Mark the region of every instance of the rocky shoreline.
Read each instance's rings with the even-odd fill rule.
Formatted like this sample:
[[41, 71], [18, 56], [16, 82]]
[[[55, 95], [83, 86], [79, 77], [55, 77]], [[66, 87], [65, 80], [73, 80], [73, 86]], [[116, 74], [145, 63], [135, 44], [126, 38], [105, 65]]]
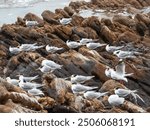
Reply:
[[[142, 1], [138, 0], [112, 0], [110, 3], [109, 0], [91, 0], [91, 2], [86, 2], [82, 1], [78, 2], [71, 2], [68, 7], [61, 9], [56, 9], [54, 13], [48, 10], [46, 10], [41, 14], [42, 18], [40, 18], [34, 14], [29, 13], [23, 18], [18, 17], [16, 23], [3, 25], [0, 30], [0, 82], [0, 112], [25, 112], [29, 113], [38, 112], [150, 112], [150, 32], [150, 13], [139, 13], [138, 9], [150, 6], [149, 0]], [[104, 46], [96, 49], [97, 50], [90, 50], [85, 45], [71, 50], [66, 44], [66, 40], [74, 41], [78, 41], [82, 38], [98, 39], [98, 42], [108, 44], [115, 46], [125, 45], [126, 49], [137, 50], [143, 54], [131, 59], [127, 59], [124, 61], [126, 65], [126, 73], [133, 73], [132, 77], [128, 77], [128, 82], [124, 84], [109, 78], [104, 74], [107, 66], [112, 67], [116, 66], [119, 61], [118, 57], [106, 51]], [[98, 86], [100, 91], [109, 92], [109, 95], [105, 96], [100, 100], [96, 99], [90, 100], [84, 98], [80, 99], [79, 96], [74, 95], [71, 90], [71, 82], [65, 78], [74, 74], [83, 75], [92, 75], [96, 77], [84, 84], [91, 86]], [[44, 96], [39, 97], [31, 95], [21, 88], [6, 82], [5, 77], [17, 78], [20, 73], [26, 76], [30, 76], [39, 75], [39, 79], [35, 82], [44, 84], [42, 89]], [[114, 88], [127, 88], [133, 90], [138, 90], [138, 93], [145, 103], [139, 102], [136, 104], [130, 100], [126, 99], [124, 103], [118, 107], [112, 107], [108, 102], [108, 96], [114, 93]], [[125, 8], [128, 13], [134, 14], [134, 17], [120, 15], [117, 13], [110, 19], [93, 16], [86, 18], [81, 17], [79, 14], [80, 10], [90, 9], [94, 11], [99, 9], [112, 10], [117, 10]], [[32, 44], [35, 43], [45, 46], [49, 45], [63, 48], [64, 49], [52, 54], [45, 51], [45, 47], [31, 52], [21, 52], [15, 55], [10, 53], [9, 47], [15, 47], [20, 46], [23, 44]], [[37, 70], [40, 66], [43, 59], [49, 59], [63, 66], [61, 69], [46, 73], [43, 74], [40, 70]], [[62, 18], [72, 18], [71, 22], [67, 25], [63, 25], [58, 21]], [[25, 20], [32, 21], [37, 21], [38, 25], [27, 27]]]

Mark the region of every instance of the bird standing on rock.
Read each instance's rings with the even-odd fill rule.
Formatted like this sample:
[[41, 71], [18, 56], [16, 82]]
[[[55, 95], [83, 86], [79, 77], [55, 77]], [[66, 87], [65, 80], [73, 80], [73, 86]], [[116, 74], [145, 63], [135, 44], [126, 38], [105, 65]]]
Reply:
[[45, 47], [43, 45], [39, 46], [37, 46], [37, 43], [33, 43], [35, 44], [23, 44], [19, 47], [21, 51], [36, 51], [34, 50], [38, 49]]
[[88, 43], [93, 41], [93, 39], [83, 38], [79, 41], [81, 45], [86, 45]]
[[26, 20], [25, 23], [27, 27], [35, 26], [39, 24], [37, 21], [30, 21]]
[[77, 76], [73, 75], [71, 77], [71, 82], [74, 83], [83, 83], [89, 80], [90, 80], [96, 76], [90, 76], [76, 75]]
[[39, 70], [43, 73], [53, 72], [55, 69], [53, 69], [50, 67], [46, 65], [45, 65], [41, 67], [36, 70]]
[[60, 50], [63, 50], [62, 46], [61, 48], [60, 48], [53, 46], [51, 46], [47, 45], [46, 47], [46, 51], [50, 53], [54, 53]]
[[40, 88], [44, 86], [43, 84], [34, 83], [28, 82], [26, 82], [22, 80], [19, 82], [19, 87], [20, 87], [26, 90], [36, 88]]
[[7, 77], [6, 80], [7, 82], [13, 85], [17, 85], [16, 86], [19, 84], [19, 80], [17, 79], [12, 79], [9, 77]]
[[97, 43], [91, 42], [89, 43], [87, 43], [86, 46], [88, 48], [92, 50], [93, 50], [100, 47], [107, 45], [105, 44]]
[[70, 23], [72, 19], [73, 18], [63, 18], [58, 21], [63, 25], [66, 25]]
[[113, 94], [115, 95], [111, 95], [108, 97], [108, 101], [110, 105], [114, 106], [118, 106], [123, 104], [125, 100], [123, 97], [118, 97], [120, 96]]
[[114, 46], [106, 45], [105, 49], [106, 49], [107, 52], [113, 53], [113, 52], [121, 49], [125, 47], [123, 46]]
[[84, 93], [85, 91], [94, 90], [92, 89], [97, 89], [99, 87], [92, 87], [84, 85], [78, 84], [72, 84], [71, 88], [73, 93], [76, 94]]
[[28, 90], [28, 93], [35, 96], [44, 96], [44, 93], [40, 90], [36, 88], [35, 88]]
[[119, 96], [120, 97], [125, 97], [129, 95], [131, 95], [134, 99], [134, 100], [136, 104], [138, 99], [144, 103], [145, 103], [143, 99], [137, 94], [136, 95], [137, 90], [133, 90], [125, 89], [117, 88], [119, 89], [115, 89], [115, 94]]
[[138, 52], [132, 51], [128, 51], [116, 50], [118, 51], [114, 51], [113, 54], [117, 56], [117, 57], [121, 59], [132, 58], [136, 58], [136, 55], [140, 55], [143, 54]]
[[18, 75], [19, 77], [20, 82], [22, 80], [28, 82], [30, 82], [34, 80], [38, 79], [38, 75], [31, 77], [26, 77], [22, 75]]
[[10, 53], [15, 54], [17, 54], [21, 52], [21, 49], [17, 47], [11, 47], [10, 45], [9, 49]]
[[106, 95], [107, 93], [108, 95], [108, 92], [104, 92], [104, 93], [92, 91], [88, 91], [84, 93], [84, 97], [87, 99], [95, 99], [96, 98], [97, 99], [101, 97]]
[[42, 61], [41, 65], [44, 66], [48, 66], [49, 68], [56, 69], [61, 69], [63, 65], [60, 65], [51, 60], [48, 60], [46, 59]]
[[80, 47], [82, 45], [80, 43], [75, 41], [71, 41], [67, 40], [66, 43], [66, 44], [70, 49], [74, 49]]

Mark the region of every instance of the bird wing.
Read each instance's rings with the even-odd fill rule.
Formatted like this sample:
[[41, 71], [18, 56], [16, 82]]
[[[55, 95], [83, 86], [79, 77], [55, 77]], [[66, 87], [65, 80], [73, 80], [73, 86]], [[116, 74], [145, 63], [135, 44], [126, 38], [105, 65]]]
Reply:
[[117, 73], [120, 74], [125, 74], [125, 64], [122, 60], [115, 68]]

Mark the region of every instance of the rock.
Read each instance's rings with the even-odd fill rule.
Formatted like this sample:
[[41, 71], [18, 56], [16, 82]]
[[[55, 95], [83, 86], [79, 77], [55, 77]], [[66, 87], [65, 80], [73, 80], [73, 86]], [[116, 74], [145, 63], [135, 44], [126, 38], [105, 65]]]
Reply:
[[21, 25], [23, 26], [25, 23], [23, 19], [21, 17], [17, 17], [17, 21], [16, 24]]
[[78, 26], [81, 25], [81, 24], [84, 19], [83, 17], [77, 15], [73, 15], [72, 18], [72, 22], [71, 22], [74, 26]]
[[123, 105], [122, 106], [122, 107], [130, 112], [139, 113], [145, 113], [146, 111], [142, 108], [130, 102], [125, 101]]
[[66, 26], [64, 26], [60, 25], [56, 27], [55, 30], [55, 34], [61, 38], [62, 40], [66, 41], [71, 38], [70, 37], [72, 34], [72, 28], [70, 28]]
[[119, 23], [124, 25], [130, 28], [131, 27], [135, 26], [135, 21], [131, 18], [128, 16], [115, 15], [113, 18], [113, 22], [119, 22]]
[[140, 40], [140, 36], [139, 36], [134, 33], [127, 31], [119, 35], [117, 41], [124, 41], [128, 43], [133, 41], [137, 41]]
[[121, 88], [125, 89], [126, 87], [120, 83], [114, 80], [109, 80], [105, 82], [102, 86], [100, 90], [105, 92], [109, 91], [110, 92], [114, 92], [114, 89], [117, 88]]
[[44, 24], [44, 22], [41, 18], [36, 15], [32, 13], [29, 13], [25, 15], [24, 19], [28, 20], [29, 21], [36, 21], [40, 24]]
[[9, 107], [5, 105], [0, 105], [0, 113], [13, 113], [14, 112], [11, 107]]
[[1, 33], [5, 35], [7, 37], [11, 38], [11, 39], [17, 36], [19, 34], [16, 34], [14, 28], [12, 26], [8, 25], [3, 25], [1, 28]]
[[140, 36], [145, 36], [146, 31], [147, 29], [146, 25], [142, 22], [138, 22], [136, 25], [136, 30]]
[[64, 18], [69, 18], [70, 16], [69, 15], [65, 10], [61, 9], [56, 9], [55, 12], [56, 13], [54, 14], [61, 15], [61, 18], [66, 17]]
[[81, 28], [75, 27], [72, 29], [72, 32], [76, 34], [80, 37], [82, 38], [83, 37], [88, 37], [88, 35], [84, 30], [84, 28], [79, 27]]
[[69, 14], [67, 15], [72, 16], [74, 14], [74, 10], [70, 7], [64, 7], [64, 10]]
[[50, 24], [58, 25], [59, 23], [56, 19], [55, 21], [55, 17], [58, 16], [54, 13], [48, 10], [46, 10], [41, 14], [44, 20]]
[[140, 21], [144, 23], [148, 26], [149, 26], [150, 22], [150, 21], [149, 17], [143, 14], [138, 14], [134, 17], [139, 21]]
[[104, 40], [105, 38], [107, 42], [108, 41], [110, 43], [114, 43], [112, 42], [116, 41], [117, 37], [116, 36], [107, 26], [103, 26], [101, 29], [101, 34], [104, 38]]
[[98, 18], [94, 16], [93, 16], [91, 17], [90, 17], [86, 19], [82, 22], [82, 26], [85, 27], [90, 27], [96, 31], [98, 35], [99, 33], [100, 35], [101, 28], [101, 24]]

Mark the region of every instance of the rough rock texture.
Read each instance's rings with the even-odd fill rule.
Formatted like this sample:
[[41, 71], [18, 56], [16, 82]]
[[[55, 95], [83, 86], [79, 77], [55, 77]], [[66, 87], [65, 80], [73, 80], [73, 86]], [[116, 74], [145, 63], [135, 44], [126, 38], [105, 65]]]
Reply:
[[[140, 0], [112, 0], [110, 3], [109, 0], [91, 0], [91, 2], [71, 2], [69, 6], [62, 9], [56, 9], [55, 13], [47, 10], [42, 13], [43, 20], [34, 14], [29, 13], [23, 18], [18, 18], [15, 24], [6, 24], [1, 27], [0, 32], [0, 76], [3, 78], [0, 78], [0, 112], [148, 112], [150, 105], [150, 29], [150, 15], [141, 13], [138, 10], [143, 7], [150, 5], [149, 0], [142, 1]], [[134, 73], [132, 77], [128, 78], [128, 83], [122, 84], [105, 76], [105, 70], [108, 66], [113, 67], [120, 61], [117, 57], [110, 53], [106, 52], [105, 47], [102, 47], [95, 50], [89, 50], [86, 46], [82, 46], [76, 49], [69, 49], [65, 43], [67, 40], [76, 41], [80, 40], [82, 38], [90, 38], [95, 39], [99, 42], [117, 46], [122, 45], [126, 46], [126, 49], [137, 50], [142, 54], [133, 59], [129, 59], [125, 60], [126, 68], [126, 73]], [[85, 85], [98, 86], [100, 91], [108, 91], [109, 95], [104, 97], [100, 100], [95, 99], [91, 100], [88, 100], [79, 96], [74, 95], [71, 90], [71, 81], [65, 79], [73, 74], [86, 75], [92, 75], [96, 77], [93, 80], [86, 82]], [[42, 97], [36, 97], [29, 94], [21, 88], [17, 86], [14, 86], [6, 82], [5, 77], [17, 78], [18, 73], [27, 76], [39, 75], [39, 79], [35, 81], [44, 84], [42, 91], [46, 94]], [[114, 93], [115, 87], [120, 88], [137, 89], [139, 94], [145, 102], [145, 104], [139, 103], [138, 105], [127, 100], [123, 105], [117, 108], [111, 107], [108, 102], [108, 96]], [[96, 16], [85, 18], [73, 13], [77, 13], [82, 9], [102, 9], [106, 8], [108, 9], [119, 9], [125, 6], [129, 12], [135, 13], [135, 17], [121, 15], [116, 13], [112, 19], [102, 18], [101, 19]], [[46, 52], [45, 47], [32, 52], [21, 52], [15, 55], [9, 52], [9, 46], [16, 47], [25, 44], [31, 44], [36, 43], [43, 46], [50, 45], [64, 48], [64, 49], [53, 54]], [[37, 69], [41, 66], [42, 59], [47, 59], [52, 60], [64, 66], [60, 69], [44, 74]], [[62, 25], [58, 20], [65, 17], [66, 18], [72, 17], [72, 21], [67, 25]], [[34, 20], [40, 23], [36, 26], [26, 27], [25, 20]]]

